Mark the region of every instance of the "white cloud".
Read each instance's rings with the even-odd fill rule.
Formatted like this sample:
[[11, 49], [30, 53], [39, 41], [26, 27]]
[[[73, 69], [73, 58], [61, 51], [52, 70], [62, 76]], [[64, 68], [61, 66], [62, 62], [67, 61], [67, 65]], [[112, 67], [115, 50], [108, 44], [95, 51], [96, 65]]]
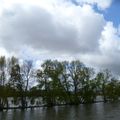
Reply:
[[0, 47], [0, 56], [8, 56], [8, 53], [4, 48]]
[[93, 5], [97, 5], [99, 9], [106, 10], [104, 9], [109, 8], [112, 3], [113, 0], [76, 0], [77, 2], [81, 4], [81, 3], [85, 3]]
[[105, 20], [103, 15], [97, 12], [92, 8], [95, 3], [100, 9], [104, 10], [110, 6], [112, 1], [110, 0], [94, 0], [78, 0], [84, 5], [78, 6], [69, 1], [61, 0], [3, 0], [3, 4], [0, 10], [0, 51], [0, 55], [11, 53], [17, 54], [18, 56], [26, 59], [29, 58], [31, 59], [31, 55], [39, 63], [39, 59], [43, 60], [52, 58], [53, 59], [57, 59], [61, 60], [68, 59], [68, 60], [75, 59], [79, 59], [88, 64], [95, 67], [102, 68], [108, 68], [112, 70], [116, 73], [118, 73], [120, 69], [119, 61], [120, 61], [119, 53], [120, 51], [120, 27], [116, 28], [114, 27], [112, 22], [109, 22]]
[[112, 22], [108, 22], [103, 31], [102, 34], [100, 41], [100, 48], [103, 53], [110, 54], [108, 53], [113, 54], [120, 52], [120, 42], [119, 31], [119, 27], [118, 29], [114, 27]]
[[100, 51], [95, 54], [89, 54], [87, 53], [83, 55], [81, 55], [82, 60], [89, 64], [90, 65], [94, 66], [95, 67], [108, 69], [112, 71], [117, 74], [120, 74], [119, 72], [120, 70], [120, 62], [119, 64], [120, 58], [120, 40], [119, 31], [119, 27], [117, 28], [114, 27], [112, 22], [107, 22], [107, 23], [104, 28], [104, 29], [101, 34], [101, 37], [99, 41], [99, 47], [98, 45], [99, 50]]
[[21, 4], [17, 5], [16, 4], [12, 6], [12, 9], [8, 9], [3, 12], [0, 22], [1, 24], [0, 35], [0, 39], [1, 37], [4, 47], [5, 47], [10, 50], [18, 50], [22, 46], [27, 44], [28, 45], [34, 48], [39, 49], [46, 50], [54, 52], [64, 52], [71, 53], [88, 52], [92, 52], [97, 49], [98, 43], [97, 39], [99, 39], [100, 35], [105, 23], [104, 17], [102, 15], [95, 12], [90, 5], [76, 6], [70, 2], [59, 2], [58, 1], [53, 4], [45, 4], [50, 7], [45, 6], [44, 2], [41, 2], [40, 6], [32, 5], [27, 4], [24, 8]]

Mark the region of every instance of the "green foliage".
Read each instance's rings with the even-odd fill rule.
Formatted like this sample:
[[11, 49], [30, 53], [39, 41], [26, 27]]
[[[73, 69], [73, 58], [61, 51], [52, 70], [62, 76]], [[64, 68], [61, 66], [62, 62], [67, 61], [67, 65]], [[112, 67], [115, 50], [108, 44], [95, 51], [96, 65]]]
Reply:
[[[38, 68], [40, 69], [33, 69], [33, 65], [32, 61], [24, 61], [21, 65], [18, 59], [14, 57], [12, 57], [6, 60], [5, 56], [1, 56], [0, 59], [0, 105], [4, 106], [8, 104], [8, 97], [10, 97], [14, 98], [14, 104], [19, 104], [21, 101], [22, 108], [26, 108], [26, 100], [28, 97], [32, 104], [36, 103], [35, 102], [35, 98], [42, 98], [43, 103], [49, 105], [47, 106], [52, 106], [58, 104], [74, 104], [87, 103], [91, 103], [95, 102], [96, 98], [96, 96], [100, 95], [103, 96], [103, 100], [106, 102], [107, 101], [115, 101], [119, 100], [120, 94], [120, 81], [115, 78], [113, 79], [112, 75], [108, 70], [104, 70], [97, 73], [95, 73], [94, 69], [88, 67], [84, 64], [78, 60], [69, 62], [67, 61], [62, 61], [62, 62], [55, 60], [47, 60]], [[29, 86], [31, 80], [37, 80], [37, 85], [30, 88], [30, 84]]]
[[113, 79], [106, 85], [105, 89], [107, 98], [111, 101], [118, 101], [120, 94], [120, 82], [114, 79]]

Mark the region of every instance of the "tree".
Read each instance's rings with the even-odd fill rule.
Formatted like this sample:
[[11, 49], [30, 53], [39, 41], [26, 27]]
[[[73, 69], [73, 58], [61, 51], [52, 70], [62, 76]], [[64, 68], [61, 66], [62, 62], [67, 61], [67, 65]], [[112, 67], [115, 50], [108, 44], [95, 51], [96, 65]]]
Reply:
[[1, 56], [0, 59], [0, 108], [1, 110], [3, 106], [4, 108], [5, 103], [6, 105], [7, 98], [5, 94], [4, 95], [5, 91], [5, 88], [4, 90], [6, 79], [6, 60], [5, 56]]
[[94, 69], [87, 67], [84, 65], [82, 65], [81, 69], [80, 69], [78, 74], [79, 78], [78, 89], [79, 87], [78, 91], [79, 89], [79, 94], [80, 102], [83, 103], [89, 103], [94, 102], [95, 96], [95, 87], [94, 76], [93, 78], [94, 74]]
[[25, 82], [22, 77], [21, 71], [21, 67], [20, 67], [18, 59], [14, 57], [13, 56], [9, 62], [9, 67], [10, 65], [9, 71], [10, 69], [10, 74], [9, 83], [11, 87], [15, 89], [18, 93], [18, 97], [20, 97], [21, 104], [21, 108], [24, 109], [26, 107], [25, 94]]
[[106, 96], [108, 100], [113, 102], [114, 101], [118, 101], [119, 100], [120, 92], [120, 82], [114, 78], [112, 78], [110, 82], [109, 80], [109, 82], [106, 86], [105, 88], [106, 94]]
[[79, 104], [80, 102], [79, 93], [80, 91], [80, 87], [82, 86], [80, 86], [82, 82], [81, 73], [84, 67], [84, 64], [79, 61], [73, 61], [69, 63], [69, 65], [68, 69], [71, 80], [73, 84], [73, 88], [72, 88], [74, 92], [74, 102], [75, 104]]
[[63, 71], [61, 75], [61, 82], [65, 92], [65, 97], [64, 95], [65, 99], [65, 102], [68, 104], [73, 104], [74, 102], [71, 92], [72, 92], [72, 80], [71, 82], [69, 71], [68, 72], [69, 62], [67, 61], [63, 61], [62, 63], [61, 61], [62, 68], [63, 66]]
[[101, 91], [103, 98], [104, 102], [108, 101], [107, 100], [106, 91], [106, 89], [105, 89], [109, 81], [110, 81], [111, 75], [110, 71], [106, 70], [102, 70], [104, 71], [99, 72], [96, 77], [97, 82], [98, 82], [100, 92]]
[[21, 67], [21, 72], [23, 81], [24, 79], [25, 85], [25, 92], [27, 92], [29, 88], [29, 83], [33, 76], [33, 61], [29, 60], [25, 60], [24, 62], [23, 60], [23, 65]]
[[50, 96], [51, 92], [51, 91], [50, 87], [51, 89], [50, 82], [51, 84], [50, 78], [48, 72], [49, 74], [50, 68], [50, 62], [52, 61], [48, 60], [46, 61], [42, 64], [40, 69], [37, 70], [36, 75], [39, 85], [38, 85], [40, 90], [42, 91], [43, 99], [47, 104], [47, 105], [51, 105], [52, 104], [51, 95]]
[[1, 56], [0, 59], [0, 85], [3, 86], [5, 85], [5, 81], [6, 79], [5, 76], [6, 78], [5, 72], [6, 74], [6, 69], [5, 71], [6, 67], [6, 61], [5, 56]]
[[45, 92], [46, 94], [46, 98], [45, 96], [47, 103], [47, 104], [52, 105], [56, 104], [59, 101], [64, 100], [63, 94], [65, 93], [63, 85], [62, 86], [61, 76], [63, 72], [63, 67], [61, 63], [56, 60], [54, 61], [49, 60], [45, 61], [42, 65], [42, 69], [40, 70], [38, 70], [37, 75], [39, 81], [39, 85]]

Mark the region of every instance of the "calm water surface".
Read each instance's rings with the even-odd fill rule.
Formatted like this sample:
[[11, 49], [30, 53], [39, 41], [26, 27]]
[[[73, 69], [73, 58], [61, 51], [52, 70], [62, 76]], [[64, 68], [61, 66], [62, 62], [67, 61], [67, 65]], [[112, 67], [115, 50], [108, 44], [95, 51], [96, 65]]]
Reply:
[[48, 108], [40, 108], [23, 110], [24, 111], [18, 110], [11, 110], [5, 111], [0, 113], [0, 120], [120, 120], [120, 103], [97, 103], [95, 104], [88, 105], [70, 106], [64, 106]]

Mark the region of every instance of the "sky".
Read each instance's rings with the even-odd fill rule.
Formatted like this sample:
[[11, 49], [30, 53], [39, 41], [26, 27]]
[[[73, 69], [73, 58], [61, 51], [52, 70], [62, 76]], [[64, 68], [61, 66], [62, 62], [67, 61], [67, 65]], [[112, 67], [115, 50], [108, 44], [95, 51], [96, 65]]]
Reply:
[[0, 56], [4, 55], [8, 57], [14, 55], [22, 59], [31, 59], [35, 61], [39, 64], [42, 61], [47, 59], [70, 60], [75, 60], [77, 59], [89, 66], [100, 69], [106, 69], [106, 68], [110, 70], [116, 74], [120, 75], [120, 13], [119, 15], [120, 8], [120, 4], [119, 0], [0, 0]]
[[120, 1], [118, 0], [114, 0], [111, 5], [107, 10], [107, 11], [104, 12], [104, 16], [106, 20], [111, 21], [112, 21], [115, 27], [119, 26], [120, 22], [120, 13], [119, 15], [120, 7]]

